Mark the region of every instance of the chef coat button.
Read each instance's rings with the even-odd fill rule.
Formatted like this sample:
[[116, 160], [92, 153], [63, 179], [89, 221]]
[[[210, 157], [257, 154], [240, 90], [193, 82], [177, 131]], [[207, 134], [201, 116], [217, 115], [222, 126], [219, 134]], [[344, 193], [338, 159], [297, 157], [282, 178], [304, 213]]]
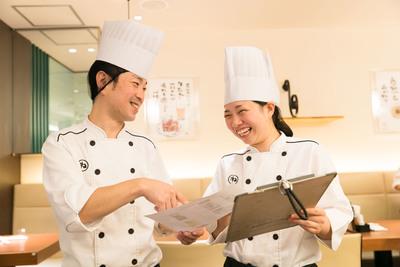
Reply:
[[107, 266], [103, 264], [101, 265], [99, 266], [101, 267], [105, 267]]
[[251, 156], [247, 156], [246, 159], [247, 161], [251, 161], [252, 157]]
[[138, 263], [137, 259], [133, 259], [132, 262], [133, 265], [136, 265]]
[[128, 146], [133, 146], [133, 142], [131, 141], [130, 140], [128, 144], [130, 145]]
[[278, 240], [279, 237], [278, 234], [273, 234], [273, 238], [274, 240]]
[[133, 234], [134, 233], [134, 229], [132, 228], [131, 227], [128, 231], [129, 234]]
[[273, 267], [279, 267], [279, 265], [275, 264], [274, 263]]
[[98, 169], [96, 169], [95, 172], [96, 175], [98, 175], [102, 172]]
[[135, 169], [133, 168], [131, 168], [130, 171], [132, 174], [135, 173]]
[[96, 142], [93, 140], [91, 140], [90, 143], [91, 146], [95, 146]]
[[102, 237], [103, 239], [105, 235], [104, 232], [100, 232], [98, 235], [98, 237], [102, 239]]
[[135, 200], [133, 200], [129, 203], [131, 204], [134, 204]]
[[284, 150], [281, 154], [282, 156], [286, 156], [287, 154], [286, 150], [285, 152]]
[[251, 241], [253, 240], [253, 237], [248, 237], [248, 240]]
[[248, 184], [252, 183], [251, 182], [251, 180], [250, 179], [246, 179], [245, 183]]
[[276, 180], [280, 181], [282, 178], [282, 176], [281, 175], [277, 175], [276, 178]]

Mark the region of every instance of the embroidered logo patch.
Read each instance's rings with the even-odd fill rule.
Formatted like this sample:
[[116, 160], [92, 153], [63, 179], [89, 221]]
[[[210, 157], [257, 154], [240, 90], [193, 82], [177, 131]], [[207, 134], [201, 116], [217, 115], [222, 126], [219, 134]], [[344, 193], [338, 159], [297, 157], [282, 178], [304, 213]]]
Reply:
[[239, 177], [236, 175], [230, 175], [228, 178], [228, 183], [231, 184], [237, 184], [239, 180]]
[[88, 169], [89, 165], [89, 164], [86, 160], [82, 159], [80, 160], [79, 161], [81, 169], [82, 172], [86, 171]]

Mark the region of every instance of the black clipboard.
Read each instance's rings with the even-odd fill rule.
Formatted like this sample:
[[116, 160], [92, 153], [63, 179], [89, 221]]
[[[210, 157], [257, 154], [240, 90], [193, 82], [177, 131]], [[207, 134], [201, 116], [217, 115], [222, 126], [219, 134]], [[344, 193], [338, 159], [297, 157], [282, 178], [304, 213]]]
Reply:
[[[230, 224], [228, 228], [226, 242], [231, 242], [261, 234], [269, 232], [283, 229], [295, 226], [296, 225], [287, 220], [294, 211], [287, 196], [283, 194], [278, 182], [269, 185], [258, 187], [254, 192], [242, 194], [235, 197], [235, 201], [231, 216]], [[309, 175], [295, 178], [287, 180], [293, 185], [293, 190], [299, 199], [303, 204], [305, 208], [315, 207], [322, 196], [334, 178], [336, 177], [337, 173], [330, 173], [323, 176], [317, 176]]]

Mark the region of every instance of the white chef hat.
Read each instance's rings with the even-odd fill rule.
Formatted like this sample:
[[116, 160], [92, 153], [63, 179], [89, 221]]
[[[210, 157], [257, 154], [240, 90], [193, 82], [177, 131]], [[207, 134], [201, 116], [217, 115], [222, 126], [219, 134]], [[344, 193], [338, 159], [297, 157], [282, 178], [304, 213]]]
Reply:
[[229, 47], [225, 48], [225, 96], [224, 105], [236, 101], [244, 100], [270, 102], [279, 105], [279, 90], [274, 75], [270, 58], [268, 54], [266, 54], [261, 50], [255, 47], [241, 47]]
[[104, 61], [125, 69], [143, 78], [147, 78], [147, 77], [156, 55], [160, 47], [164, 34], [159, 31], [131, 20], [125, 21], [108, 21], [104, 23], [101, 39], [99, 45], [97, 57], [96, 59]]

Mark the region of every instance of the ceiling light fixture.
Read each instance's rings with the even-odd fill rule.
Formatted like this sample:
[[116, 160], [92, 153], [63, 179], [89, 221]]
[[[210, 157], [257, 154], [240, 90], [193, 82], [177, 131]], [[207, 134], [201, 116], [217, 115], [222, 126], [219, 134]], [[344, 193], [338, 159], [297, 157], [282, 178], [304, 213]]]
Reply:
[[96, 50], [95, 48], [88, 48], [87, 51], [92, 53], [93, 52], [97, 51]]
[[77, 49], [75, 48], [69, 48], [68, 51], [70, 53], [76, 53], [77, 51]]
[[139, 2], [139, 6], [143, 9], [146, 10], [155, 11], [159, 11], [167, 8], [168, 6], [168, 2], [165, 0], [142, 0]]
[[[127, 0], [127, 7], [128, 17], [128, 21], [131, 17], [130, 16], [130, 0]], [[143, 17], [142, 19], [142, 16], [138, 15], [134, 15], [136, 16], [133, 16], [133, 20], [138, 21], [138, 22], [142, 21]]]

